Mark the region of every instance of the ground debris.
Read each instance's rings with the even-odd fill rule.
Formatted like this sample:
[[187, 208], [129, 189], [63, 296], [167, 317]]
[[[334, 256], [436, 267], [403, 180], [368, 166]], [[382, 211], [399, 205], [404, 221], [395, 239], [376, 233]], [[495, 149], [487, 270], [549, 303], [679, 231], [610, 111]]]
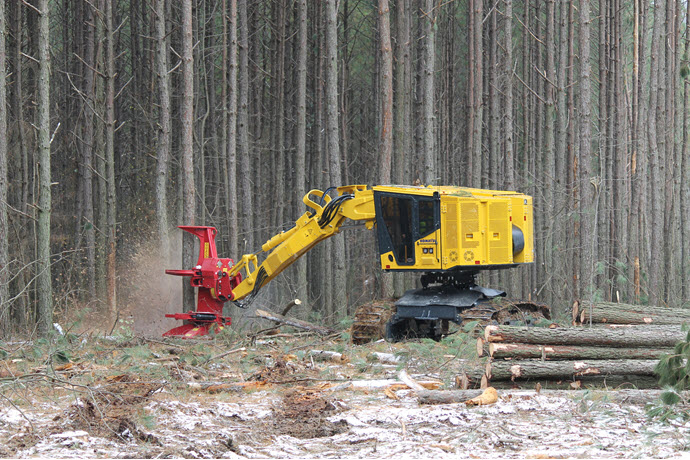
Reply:
[[332, 436], [347, 430], [346, 423], [332, 423], [326, 418], [339, 409], [331, 399], [326, 397], [319, 391], [298, 388], [285, 393], [279, 406], [274, 409], [273, 427], [276, 433], [304, 439], [318, 438]]
[[[570, 458], [593, 457], [671, 457], [683, 455], [690, 423], [676, 426], [648, 419], [643, 405], [658, 399], [659, 391], [551, 391], [545, 386], [538, 395], [534, 390], [503, 390], [496, 404], [468, 408], [463, 402], [481, 393], [432, 405], [421, 405], [413, 390], [399, 380], [400, 365], [384, 366], [367, 360], [372, 353], [388, 353], [404, 357], [404, 367], [424, 388], [447, 388], [461, 369], [466, 369], [468, 350], [475, 350], [475, 339], [460, 332], [438, 343], [423, 340], [396, 344], [380, 343], [352, 346], [347, 337], [331, 338], [291, 334], [260, 343], [230, 335], [204, 341], [127, 340], [130, 348], [95, 340], [69, 353], [73, 367], [55, 374], [5, 379], [2, 383], [7, 404], [0, 403], [0, 457], [103, 458], [429, 458], [485, 457], [524, 458], [547, 452], [553, 457]], [[18, 361], [4, 361], [15, 376], [30, 375], [32, 369], [44, 361], [43, 355], [27, 349]], [[312, 360], [312, 350], [336, 350], [349, 358], [349, 362]], [[159, 357], [179, 356], [179, 360], [160, 362]], [[244, 347], [244, 353], [226, 353]]]
[[136, 421], [143, 413], [143, 404], [147, 402], [150, 396], [162, 387], [161, 383], [139, 382], [135, 376], [127, 374], [106, 377], [92, 392], [90, 397], [81, 398], [54, 419], [54, 433], [60, 433], [66, 428], [73, 430], [82, 430], [92, 435], [117, 440], [123, 442], [138, 441], [160, 446], [160, 441], [152, 434], [146, 432], [140, 428]]

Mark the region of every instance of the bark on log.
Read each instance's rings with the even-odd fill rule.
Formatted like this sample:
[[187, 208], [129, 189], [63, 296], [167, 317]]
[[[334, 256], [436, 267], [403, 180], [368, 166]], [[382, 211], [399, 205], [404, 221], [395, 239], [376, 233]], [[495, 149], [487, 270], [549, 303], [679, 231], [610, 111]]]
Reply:
[[664, 353], [673, 353], [673, 348], [624, 348], [602, 347], [555, 345], [545, 345], [514, 343], [489, 343], [489, 355], [495, 359], [510, 358], [527, 359], [534, 358], [546, 360], [601, 359], [659, 359]]
[[269, 312], [261, 310], [256, 310], [255, 315], [260, 318], [270, 320], [280, 324], [285, 324], [300, 329], [308, 330], [323, 335], [327, 335], [336, 332], [335, 330], [327, 327], [315, 325], [307, 322], [292, 318], [285, 317], [276, 313]]
[[572, 327], [551, 329], [543, 328], [511, 326], [487, 326], [485, 330], [485, 338], [487, 342], [520, 343], [528, 343], [546, 345], [569, 345], [627, 347], [652, 347], [657, 348], [672, 347], [687, 337], [687, 332], [683, 332], [680, 326], [655, 326], [633, 326], [614, 328], [576, 328]]
[[[591, 304], [596, 307], [608, 308], [640, 313], [655, 313], [662, 314], [674, 311], [679, 312], [683, 317], [690, 318], [690, 309], [682, 308], [677, 308], [649, 305], [642, 305], [611, 302], [595, 302]], [[579, 302], [580, 308], [579, 307], [580, 312], [587, 310], [589, 307], [590, 303], [586, 302]]]
[[549, 379], [568, 378], [591, 375], [611, 375], [615, 374], [655, 376], [654, 370], [659, 360], [591, 360], [589, 361], [496, 361], [492, 363], [487, 375], [490, 381], [497, 380], [535, 379], [545, 378]]
[[583, 376], [572, 378], [546, 379], [542, 378], [538, 379], [492, 381], [491, 385], [498, 389], [519, 389], [528, 390], [535, 389], [537, 384], [541, 385], [542, 392], [545, 390], [575, 390], [588, 389], [593, 390], [650, 389], [659, 389], [658, 379], [653, 376], [608, 375], [605, 376], [599, 375], [597, 376]]
[[484, 390], [425, 390], [417, 393], [419, 404], [442, 404], [463, 403], [468, 400], [476, 397], [482, 394]]
[[636, 324], [675, 325], [684, 322], [690, 322], [690, 310], [686, 309], [676, 309], [653, 307], [642, 307], [635, 305], [608, 303], [597, 303], [590, 305], [582, 305], [578, 320], [582, 324], [587, 324], [591, 321], [593, 323]]

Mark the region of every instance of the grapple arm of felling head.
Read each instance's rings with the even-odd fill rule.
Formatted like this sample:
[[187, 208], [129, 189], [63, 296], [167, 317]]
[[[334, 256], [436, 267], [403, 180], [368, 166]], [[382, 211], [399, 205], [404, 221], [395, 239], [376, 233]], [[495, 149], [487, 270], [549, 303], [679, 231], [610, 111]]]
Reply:
[[185, 270], [166, 270], [166, 274], [190, 277], [190, 285], [198, 289], [196, 310], [184, 313], [168, 314], [165, 316], [188, 322], [183, 325], [172, 329], [162, 335], [170, 336], [194, 337], [208, 334], [210, 330], [216, 331], [231, 323], [231, 318], [221, 316], [224, 303], [233, 299], [233, 288], [241, 282], [241, 274], [230, 275], [230, 270], [234, 264], [232, 259], [218, 257], [215, 241], [216, 229], [212, 227], [202, 226], [180, 226], [180, 228], [199, 237], [199, 254], [197, 262], [193, 269]]
[[[364, 222], [369, 230], [373, 227], [375, 219], [373, 192], [362, 185], [337, 187], [338, 194], [334, 199], [321, 190], [312, 190], [304, 196], [303, 201], [311, 210], [302, 215], [291, 229], [276, 235], [263, 244], [260, 253], [243, 255], [235, 265], [231, 259], [218, 258], [215, 243], [216, 229], [212, 227], [196, 226], [179, 226], [184, 230], [197, 236], [200, 241], [200, 251], [197, 265], [191, 270], [166, 270], [167, 274], [191, 277], [190, 284], [198, 289], [197, 311], [165, 316], [187, 321], [187, 324], [168, 331], [163, 335], [190, 337], [207, 334], [212, 329], [217, 330], [230, 323], [230, 318], [221, 316], [224, 302], [234, 301], [237, 306], [244, 307], [250, 303], [262, 287], [317, 244], [339, 232], [343, 223], [348, 219]], [[260, 265], [258, 254], [265, 254]]]

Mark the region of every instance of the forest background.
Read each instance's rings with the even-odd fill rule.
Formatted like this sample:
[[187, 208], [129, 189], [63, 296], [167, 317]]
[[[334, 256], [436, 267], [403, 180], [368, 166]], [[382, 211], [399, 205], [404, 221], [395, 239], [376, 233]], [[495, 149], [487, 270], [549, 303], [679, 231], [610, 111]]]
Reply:
[[[688, 3], [680, 1], [620, 0], [323, 0], [1, 0], [0, 7], [0, 332], [5, 336], [52, 329], [53, 314], [89, 306], [113, 319], [142, 283], [163, 280], [163, 268], [188, 268], [192, 255], [182, 262], [180, 224], [215, 225], [219, 230], [219, 254], [236, 258], [257, 250], [271, 235], [288, 228], [305, 209], [300, 199], [308, 189], [350, 184], [400, 184], [457, 185], [520, 191], [534, 196], [537, 264], [483, 277], [485, 285], [507, 289], [509, 295], [549, 303], [561, 314], [574, 299], [600, 299], [682, 306], [690, 301], [690, 112]], [[267, 288], [260, 302], [279, 305], [294, 297], [305, 299], [311, 315], [332, 323], [352, 313], [353, 306], [370, 298], [400, 294], [415, 283], [410, 277], [380, 273], [373, 232], [354, 228], [314, 249]], [[132, 269], [153, 254], [163, 262], [143, 275]]]

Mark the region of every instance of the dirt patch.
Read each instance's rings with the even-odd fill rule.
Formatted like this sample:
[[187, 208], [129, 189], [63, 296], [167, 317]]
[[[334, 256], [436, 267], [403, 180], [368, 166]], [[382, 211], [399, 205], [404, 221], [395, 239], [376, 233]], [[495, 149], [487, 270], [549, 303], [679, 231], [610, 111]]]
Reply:
[[287, 392], [283, 397], [280, 407], [274, 408], [273, 428], [277, 434], [283, 434], [302, 439], [309, 439], [333, 436], [348, 430], [347, 424], [342, 422], [332, 423], [327, 418], [338, 410], [333, 401], [316, 392], [308, 390], [295, 389]]

